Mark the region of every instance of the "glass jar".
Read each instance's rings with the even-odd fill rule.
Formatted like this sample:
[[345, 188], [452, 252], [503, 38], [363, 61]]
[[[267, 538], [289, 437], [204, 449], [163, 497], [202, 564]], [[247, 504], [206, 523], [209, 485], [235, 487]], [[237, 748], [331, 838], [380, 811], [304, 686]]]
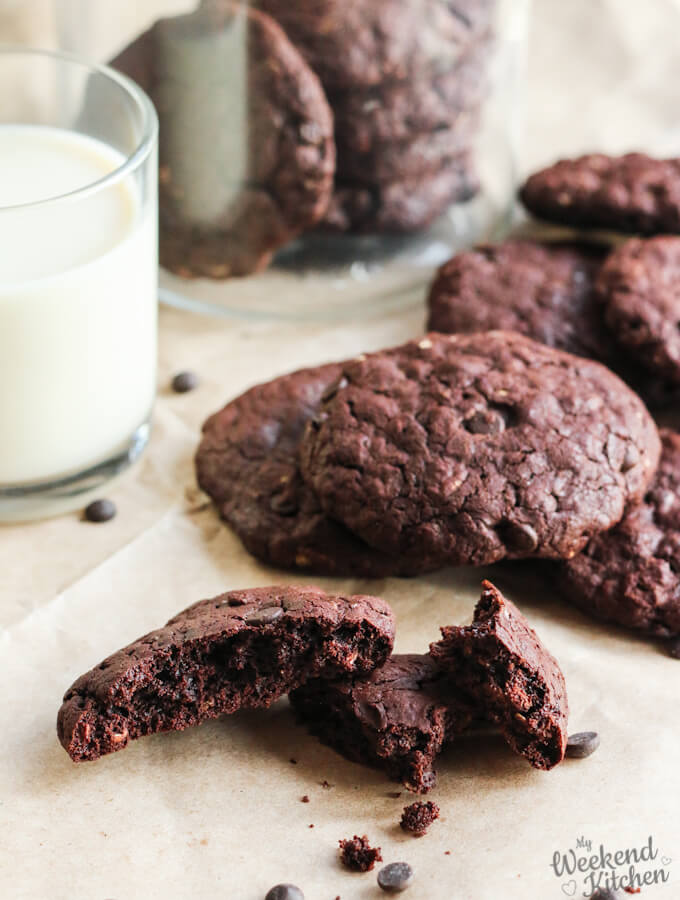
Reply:
[[119, 0], [114, 9], [99, 0], [57, 0], [58, 39], [62, 47], [110, 63], [139, 82], [155, 101], [160, 121], [160, 211], [161, 295], [166, 301], [216, 313], [288, 318], [348, 318], [406, 303], [419, 296], [434, 267], [462, 246], [498, 236], [509, 222], [516, 184], [516, 147], [520, 121], [529, 0], [203, 0]]

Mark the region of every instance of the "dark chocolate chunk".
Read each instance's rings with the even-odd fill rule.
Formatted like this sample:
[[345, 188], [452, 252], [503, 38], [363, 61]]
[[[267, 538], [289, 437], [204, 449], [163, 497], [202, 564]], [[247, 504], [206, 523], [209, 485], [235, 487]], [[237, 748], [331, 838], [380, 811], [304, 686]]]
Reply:
[[413, 884], [414, 878], [414, 872], [410, 865], [404, 862], [395, 862], [385, 866], [378, 872], [377, 881], [380, 888], [387, 893], [396, 893], [403, 892]]
[[106, 522], [114, 518], [117, 512], [115, 504], [110, 499], [98, 499], [88, 504], [84, 511], [84, 515], [87, 520], [94, 523], [101, 523]]
[[297, 886], [290, 884], [279, 884], [270, 889], [266, 895], [264, 900], [304, 900], [304, 894]]
[[194, 372], [188, 371], [184, 371], [175, 375], [172, 380], [172, 389], [177, 393], [183, 393], [191, 391], [198, 387], [200, 381], [198, 377]]
[[566, 748], [566, 755], [570, 758], [586, 758], [596, 751], [600, 744], [600, 737], [598, 733], [594, 732], [582, 732], [569, 735]]

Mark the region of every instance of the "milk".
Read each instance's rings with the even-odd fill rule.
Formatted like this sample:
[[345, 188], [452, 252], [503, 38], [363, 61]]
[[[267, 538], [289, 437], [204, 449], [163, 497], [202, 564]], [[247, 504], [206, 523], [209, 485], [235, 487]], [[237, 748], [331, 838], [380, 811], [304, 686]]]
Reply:
[[[156, 206], [147, 202], [145, 211], [131, 174], [102, 189], [63, 197], [113, 173], [126, 161], [120, 153], [99, 141], [68, 131], [44, 126], [0, 125], [0, 486], [51, 480], [81, 471], [122, 451], [135, 431], [148, 420], [155, 392], [157, 307], [157, 243]], [[59, 197], [33, 207], [24, 205]]]

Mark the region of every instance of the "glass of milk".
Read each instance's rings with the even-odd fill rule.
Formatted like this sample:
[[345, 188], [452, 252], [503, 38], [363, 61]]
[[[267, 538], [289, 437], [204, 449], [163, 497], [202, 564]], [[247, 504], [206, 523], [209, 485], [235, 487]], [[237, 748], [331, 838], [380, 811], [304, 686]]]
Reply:
[[157, 317], [157, 120], [152, 103], [135, 84], [105, 67], [89, 65], [73, 57], [45, 51], [0, 48], [0, 521], [51, 515], [82, 504], [86, 495], [138, 459], [147, 442], [155, 390]]

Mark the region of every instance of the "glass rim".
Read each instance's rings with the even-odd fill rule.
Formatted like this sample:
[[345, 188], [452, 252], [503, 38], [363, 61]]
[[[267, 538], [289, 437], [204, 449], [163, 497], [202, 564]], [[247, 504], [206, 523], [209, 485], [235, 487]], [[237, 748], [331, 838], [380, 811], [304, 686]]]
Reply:
[[86, 197], [122, 180], [147, 160], [157, 141], [158, 131], [158, 120], [154, 105], [148, 95], [133, 80], [105, 64], [94, 63], [73, 54], [57, 50], [27, 47], [20, 45], [0, 43], [0, 61], [10, 56], [31, 58], [35, 57], [52, 60], [58, 63], [81, 67], [114, 83], [129, 97], [142, 118], [142, 133], [140, 141], [131, 153], [127, 154], [122, 164], [101, 178], [66, 193], [24, 203], [0, 206], [0, 215], [6, 212], [30, 209]]

